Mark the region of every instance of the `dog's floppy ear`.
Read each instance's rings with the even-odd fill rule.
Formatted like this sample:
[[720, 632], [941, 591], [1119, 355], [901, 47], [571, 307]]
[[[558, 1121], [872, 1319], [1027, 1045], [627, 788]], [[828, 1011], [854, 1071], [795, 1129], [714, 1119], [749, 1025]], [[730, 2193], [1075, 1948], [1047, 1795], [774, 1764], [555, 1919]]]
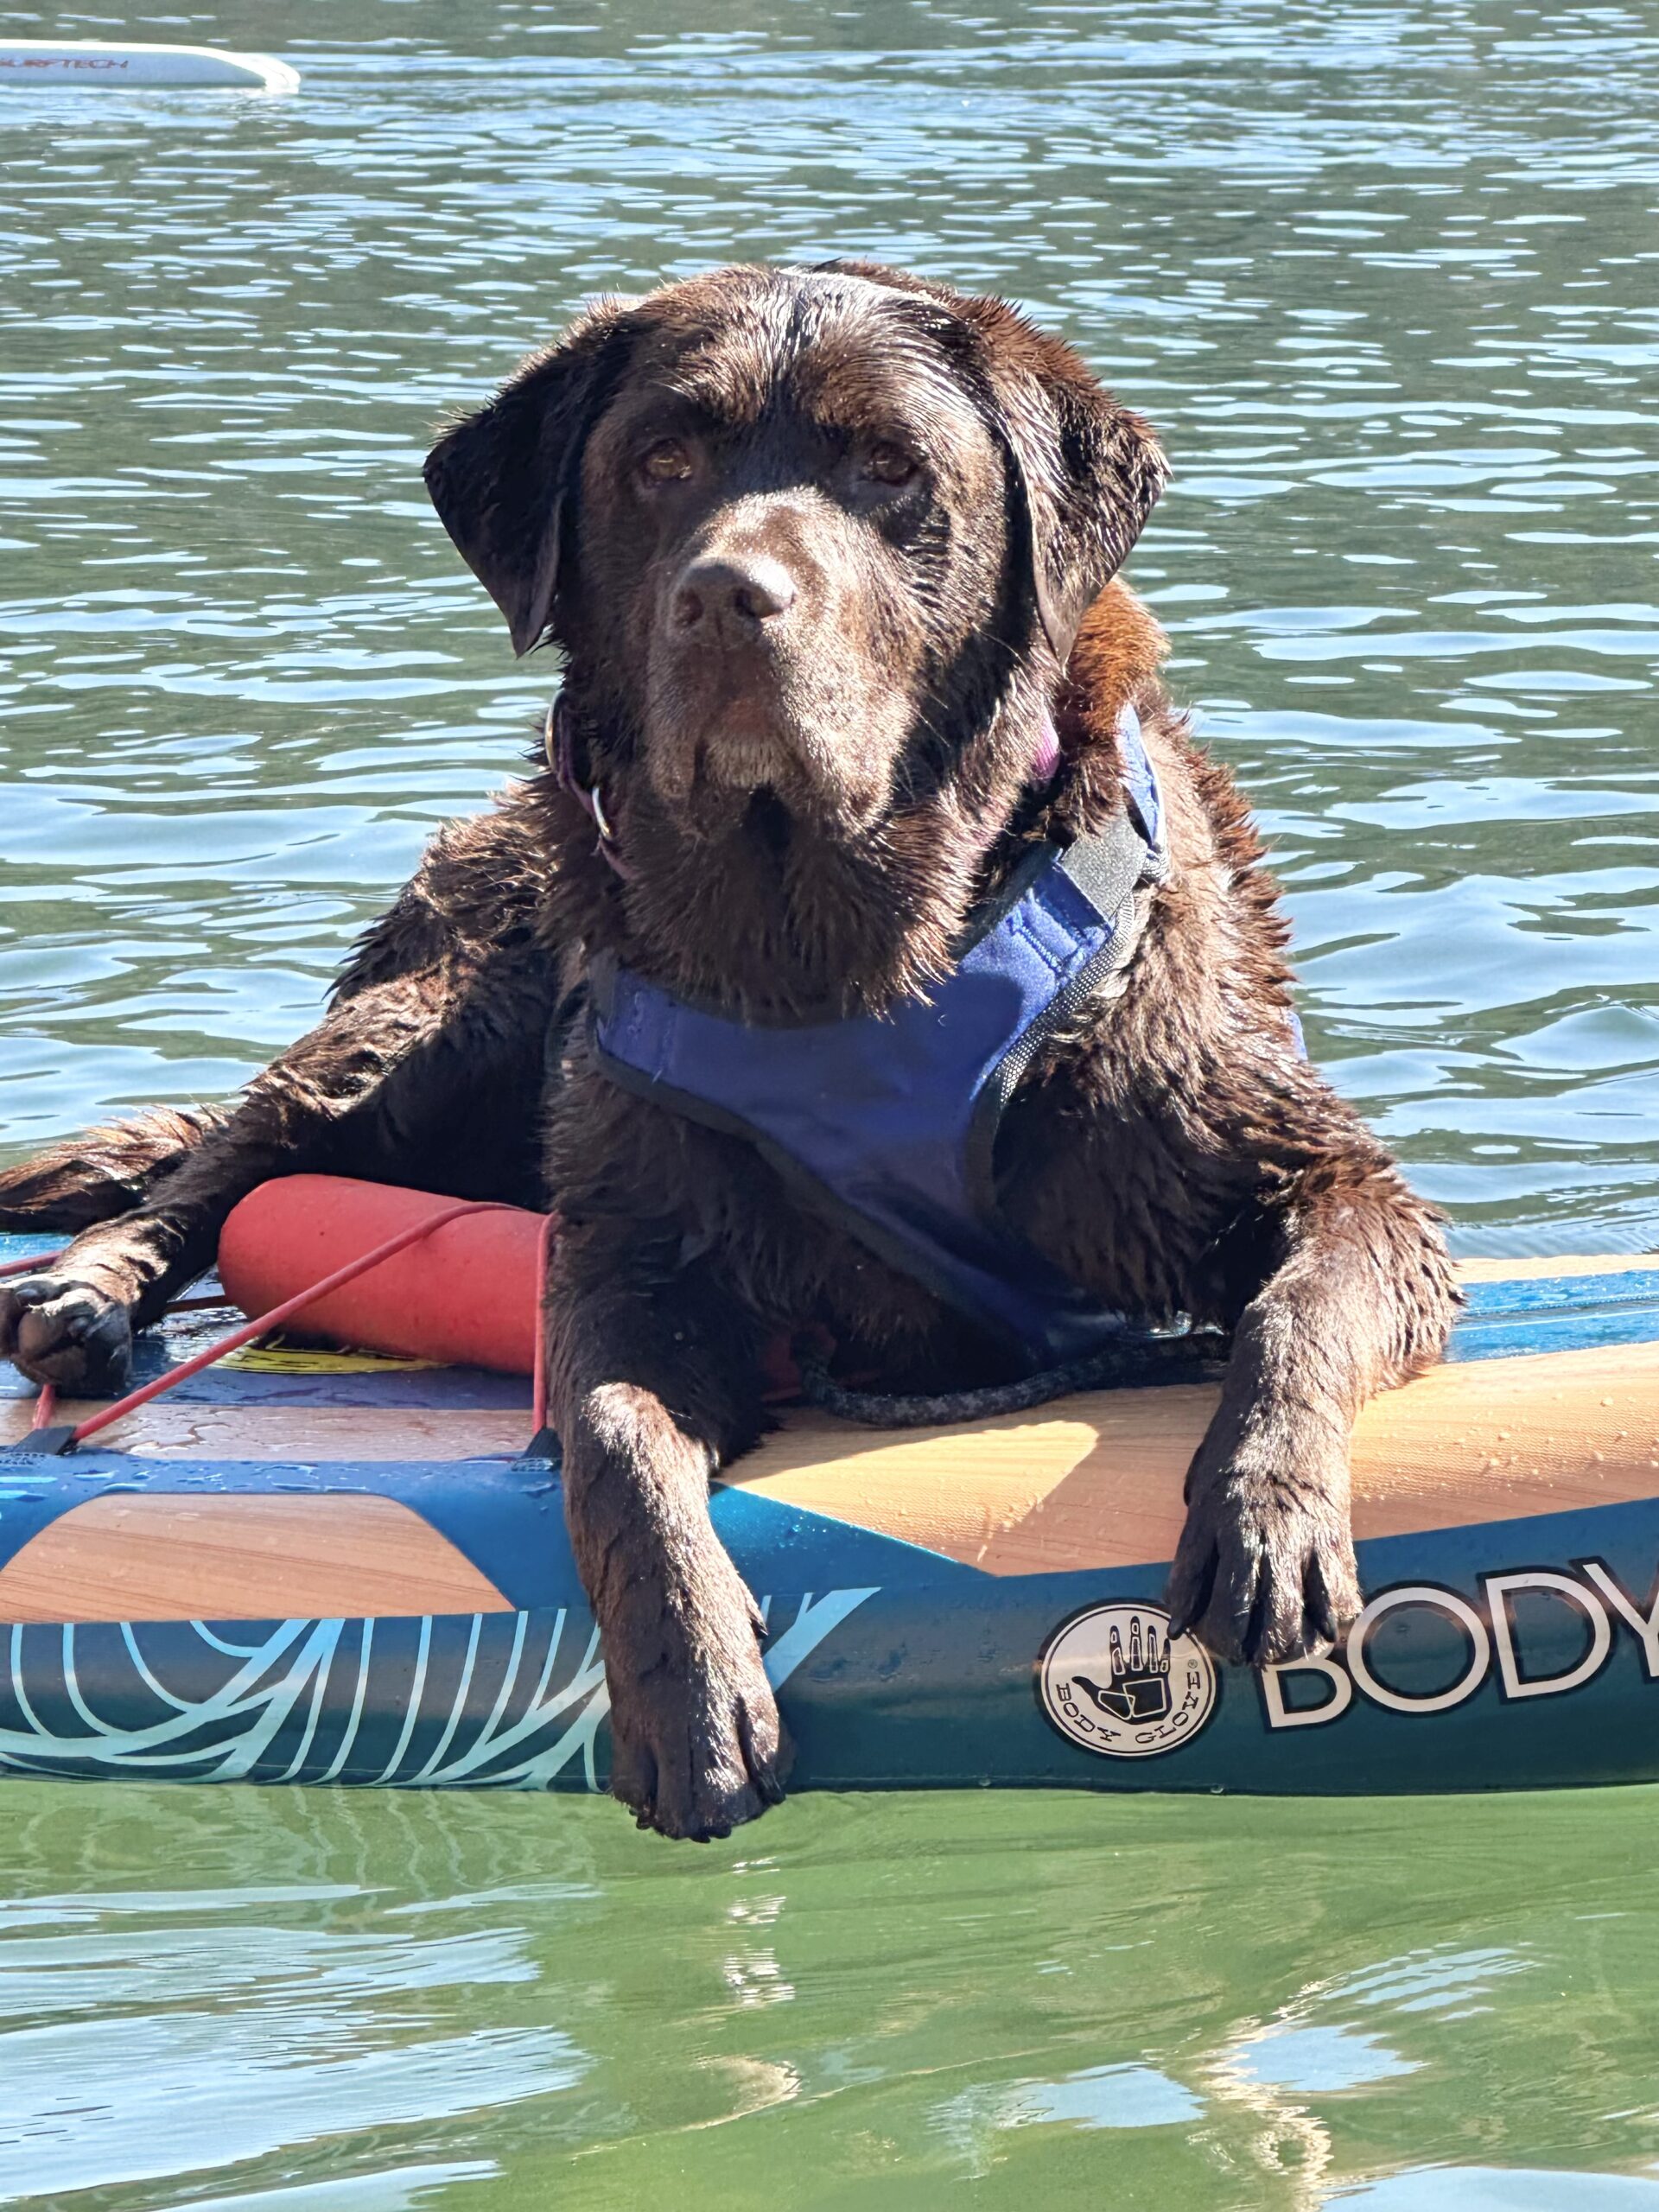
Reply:
[[543, 640], [553, 609], [562, 548], [586, 437], [619, 377], [631, 336], [625, 302], [606, 301], [575, 324], [556, 344], [526, 360], [487, 405], [446, 429], [429, 457], [423, 471], [428, 493], [455, 546], [505, 617], [515, 653], [522, 655]]
[[1168, 480], [1168, 466], [1151, 428], [1141, 416], [1115, 402], [1067, 346], [1032, 331], [1000, 302], [990, 302], [1019, 325], [1021, 339], [1038, 340], [1006, 353], [992, 344], [989, 367], [1014, 473], [1025, 505], [1032, 592], [1043, 631], [1061, 668], [1066, 664], [1083, 617], [1127, 558]]
[[947, 312], [934, 334], [953, 351], [1005, 446], [1022, 516], [1018, 517], [1034, 613], [1061, 667], [1065, 666], [1084, 615], [1129, 553], [1168, 479], [1167, 464], [1149, 424], [1115, 400], [1068, 345], [1040, 330], [1000, 297], [968, 295], [875, 264], [845, 260], [825, 265], [938, 304]]
[[1036, 328], [1007, 302], [994, 297], [960, 296], [951, 304], [977, 339], [980, 365], [992, 396], [994, 418], [1005, 441], [1028, 536], [1027, 552], [1034, 609], [1057, 661], [1065, 667], [1084, 615], [1131, 551], [1168, 479], [1168, 467], [1153, 430], [1141, 416], [1118, 404], [1067, 344]]

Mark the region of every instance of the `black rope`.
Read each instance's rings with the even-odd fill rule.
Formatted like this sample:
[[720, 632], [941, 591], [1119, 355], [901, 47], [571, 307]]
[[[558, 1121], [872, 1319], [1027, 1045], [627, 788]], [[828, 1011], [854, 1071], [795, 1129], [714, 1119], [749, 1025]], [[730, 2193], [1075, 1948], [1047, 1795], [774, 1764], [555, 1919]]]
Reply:
[[803, 1395], [814, 1407], [863, 1426], [891, 1428], [919, 1427], [957, 1423], [1027, 1410], [1073, 1393], [1100, 1389], [1170, 1385], [1217, 1381], [1225, 1360], [1226, 1340], [1219, 1332], [1209, 1332], [1135, 1339], [1005, 1384], [935, 1395], [889, 1395], [846, 1389], [831, 1379], [823, 1355], [805, 1350], [798, 1355]]

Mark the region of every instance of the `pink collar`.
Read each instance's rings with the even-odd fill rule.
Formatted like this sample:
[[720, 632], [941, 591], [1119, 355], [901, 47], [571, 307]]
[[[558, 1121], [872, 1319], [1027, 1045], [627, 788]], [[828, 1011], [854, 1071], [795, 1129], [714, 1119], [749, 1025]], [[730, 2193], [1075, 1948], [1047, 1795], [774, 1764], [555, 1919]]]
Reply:
[[1058, 736], [1050, 709], [1045, 702], [1042, 711], [1041, 726], [1032, 764], [1033, 780], [1046, 784], [1052, 779], [1060, 763], [1061, 749]]

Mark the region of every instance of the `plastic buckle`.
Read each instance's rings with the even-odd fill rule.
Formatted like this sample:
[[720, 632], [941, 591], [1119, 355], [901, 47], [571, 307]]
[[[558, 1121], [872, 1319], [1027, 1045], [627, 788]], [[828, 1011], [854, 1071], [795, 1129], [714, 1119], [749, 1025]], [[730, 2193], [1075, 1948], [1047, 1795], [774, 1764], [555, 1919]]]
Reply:
[[36, 1430], [30, 1430], [6, 1449], [3, 1456], [22, 1457], [46, 1456], [64, 1456], [74, 1447], [75, 1431], [73, 1424], [61, 1424]]

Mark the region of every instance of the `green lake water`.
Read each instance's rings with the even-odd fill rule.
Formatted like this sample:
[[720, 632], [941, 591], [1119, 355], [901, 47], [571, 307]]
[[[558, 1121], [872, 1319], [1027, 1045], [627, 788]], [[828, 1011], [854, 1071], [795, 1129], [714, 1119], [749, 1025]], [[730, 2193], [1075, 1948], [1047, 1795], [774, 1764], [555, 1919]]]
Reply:
[[[1269, 0], [644, 6], [639, 0], [244, 0], [198, 13], [0, 11], [0, 33], [188, 40], [283, 52], [303, 70], [299, 97], [0, 93], [0, 1154], [137, 1101], [221, 1095], [310, 1020], [342, 946], [407, 871], [426, 833], [511, 773], [553, 672], [521, 667], [420, 493], [426, 435], [597, 289], [633, 290], [716, 260], [871, 253], [1014, 295], [1067, 333], [1165, 432], [1177, 474], [1131, 569], [1173, 635], [1173, 680], [1256, 796], [1294, 914], [1309, 1044], [1481, 1250], [1645, 1249], [1659, 1235], [1659, 8]], [[60, 1787], [0, 1783], [0, 2203], [87, 2212], [490, 2212], [523, 2206], [1309, 2208], [1659, 2212], [1659, 1794], [1312, 1804], [985, 1795], [804, 1799], [702, 1852], [646, 1840], [602, 1802]]]

